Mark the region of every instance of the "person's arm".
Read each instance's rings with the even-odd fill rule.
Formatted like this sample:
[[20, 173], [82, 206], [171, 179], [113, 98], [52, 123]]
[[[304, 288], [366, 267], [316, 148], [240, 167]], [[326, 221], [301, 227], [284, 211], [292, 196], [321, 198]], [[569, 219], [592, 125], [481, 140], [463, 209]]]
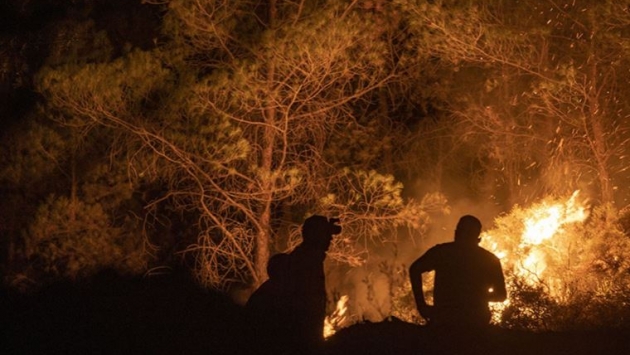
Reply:
[[411, 284], [417, 309], [421, 316], [426, 319], [430, 318], [432, 306], [427, 305], [424, 295], [422, 273], [430, 271], [434, 269], [430, 264], [430, 257], [428, 257], [429, 251], [411, 264], [409, 271], [410, 282]]
[[422, 257], [413, 262], [409, 270], [409, 274], [412, 290], [414, 296], [417, 308], [419, 310], [426, 305], [426, 303], [422, 286], [423, 282], [422, 280], [423, 266]]
[[507, 294], [505, 282], [501, 264], [497, 258], [496, 264], [493, 269], [492, 286], [493, 292], [489, 296], [489, 302], [503, 302], [507, 298]]

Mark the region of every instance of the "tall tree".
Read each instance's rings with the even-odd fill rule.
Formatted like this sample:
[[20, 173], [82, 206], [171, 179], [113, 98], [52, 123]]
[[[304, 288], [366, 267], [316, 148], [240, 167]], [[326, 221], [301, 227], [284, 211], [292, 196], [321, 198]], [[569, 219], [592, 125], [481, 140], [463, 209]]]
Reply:
[[[381, 65], [388, 49], [374, 34], [373, 23], [363, 19], [355, 4], [340, 4], [336, 1], [271, 1], [267, 2], [203, 0], [173, 0], [168, 3], [164, 36], [152, 51], [131, 51], [110, 62], [52, 66], [41, 74], [40, 87], [52, 110], [62, 111], [68, 125], [72, 120], [113, 130], [126, 137], [119, 149], [126, 150], [131, 174], [136, 179], [163, 182], [169, 190], [149, 206], [167, 203], [182, 213], [194, 213], [197, 223], [189, 228], [199, 231], [197, 241], [186, 250], [196, 254], [198, 275], [204, 283], [222, 288], [234, 281], [257, 285], [266, 279], [266, 262], [273, 249], [284, 250], [280, 231], [287, 229], [292, 236], [307, 213], [322, 212], [341, 216], [349, 230], [370, 230], [369, 235], [354, 235], [352, 239], [389, 237], [401, 224], [416, 229], [425, 225], [428, 210], [444, 206], [440, 197], [417, 202], [401, 198], [401, 186], [383, 173], [338, 168], [353, 163], [325, 152], [335, 137], [333, 133], [357, 121], [356, 113], [370, 93], [385, 86], [395, 74]], [[342, 248], [347, 245], [340, 238], [332, 248]], [[331, 255], [348, 256], [352, 251]]]

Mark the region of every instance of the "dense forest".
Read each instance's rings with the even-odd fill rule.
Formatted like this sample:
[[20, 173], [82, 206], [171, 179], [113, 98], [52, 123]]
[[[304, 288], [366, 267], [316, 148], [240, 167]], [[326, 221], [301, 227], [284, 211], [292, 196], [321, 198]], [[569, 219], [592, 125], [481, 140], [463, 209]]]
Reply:
[[[568, 199], [578, 191], [586, 214], [578, 222], [567, 219], [561, 252], [570, 256], [545, 259], [548, 277], [532, 266], [536, 279], [508, 270], [512, 303], [503, 308], [496, 321], [507, 328], [545, 330], [612, 325], [627, 326], [630, 321], [630, 162], [630, 1], [607, 0], [494, 0], [482, 2], [470, 0], [9, 0], [0, 5], [0, 41], [1, 139], [0, 187], [3, 198], [0, 216], [1, 267], [5, 286], [28, 293], [54, 281], [83, 279], [108, 268], [129, 276], [148, 275], [178, 268], [189, 270], [201, 286], [224, 292], [240, 303], [266, 279], [269, 256], [292, 249], [300, 240], [300, 225], [311, 213], [340, 218], [344, 232], [334, 240], [327, 261], [331, 313], [342, 294], [350, 294], [352, 315], [345, 323], [391, 317], [422, 323], [413, 308], [406, 272], [408, 263], [433, 244], [451, 238], [454, 221], [466, 212], [480, 216], [486, 229], [517, 236], [530, 209]], [[521, 240], [515, 240], [510, 255], [524, 253]]]

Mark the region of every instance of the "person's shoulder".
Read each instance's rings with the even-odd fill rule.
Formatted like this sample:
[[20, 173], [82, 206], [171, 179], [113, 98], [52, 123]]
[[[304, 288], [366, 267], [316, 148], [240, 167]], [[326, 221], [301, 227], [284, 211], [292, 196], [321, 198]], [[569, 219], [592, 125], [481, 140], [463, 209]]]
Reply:
[[446, 248], [451, 248], [455, 246], [456, 245], [455, 242], [443, 242], [445, 243], [440, 243], [435, 245], [434, 247], [443, 249]]
[[444, 252], [451, 249], [455, 248], [455, 243], [453, 242], [446, 242], [444, 243], [440, 243], [435, 245], [428, 250], [431, 252], [435, 252], [439, 253], [440, 252]]
[[500, 260], [494, 253], [480, 246], [477, 247], [478, 251], [487, 258], [489, 259], [498, 260], [496, 261]]

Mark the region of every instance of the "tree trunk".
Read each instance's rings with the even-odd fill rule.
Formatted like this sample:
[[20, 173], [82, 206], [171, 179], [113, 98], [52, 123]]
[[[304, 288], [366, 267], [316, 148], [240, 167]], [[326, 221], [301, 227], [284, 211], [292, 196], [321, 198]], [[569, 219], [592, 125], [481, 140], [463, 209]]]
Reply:
[[585, 124], [588, 134], [588, 138], [593, 154], [600, 187], [601, 203], [614, 202], [613, 192], [610, 175], [608, 169], [608, 160], [609, 154], [603, 127], [601, 121], [603, 117], [599, 100], [597, 76], [598, 75], [597, 62], [594, 57], [594, 43], [591, 41], [590, 55], [588, 61], [590, 68], [590, 75], [588, 94], [588, 109], [587, 120]]
[[[267, 271], [267, 263], [270, 255], [271, 215], [271, 209], [273, 198], [273, 188], [275, 184], [273, 180], [272, 170], [273, 168], [273, 154], [275, 142], [275, 132], [276, 110], [274, 106], [272, 97], [268, 97], [264, 114], [265, 127], [263, 129], [263, 145], [261, 155], [261, 169], [263, 173], [262, 196], [260, 211], [259, 229], [256, 241], [255, 267], [256, 269], [255, 286], [258, 286], [268, 278]], [[273, 95], [273, 91], [275, 72], [275, 61], [273, 57], [268, 56], [266, 65], [267, 69], [267, 89], [268, 95]], [[268, 26], [269, 30], [274, 30], [277, 11], [276, 5], [276, 0], [270, 0], [268, 11]]]

